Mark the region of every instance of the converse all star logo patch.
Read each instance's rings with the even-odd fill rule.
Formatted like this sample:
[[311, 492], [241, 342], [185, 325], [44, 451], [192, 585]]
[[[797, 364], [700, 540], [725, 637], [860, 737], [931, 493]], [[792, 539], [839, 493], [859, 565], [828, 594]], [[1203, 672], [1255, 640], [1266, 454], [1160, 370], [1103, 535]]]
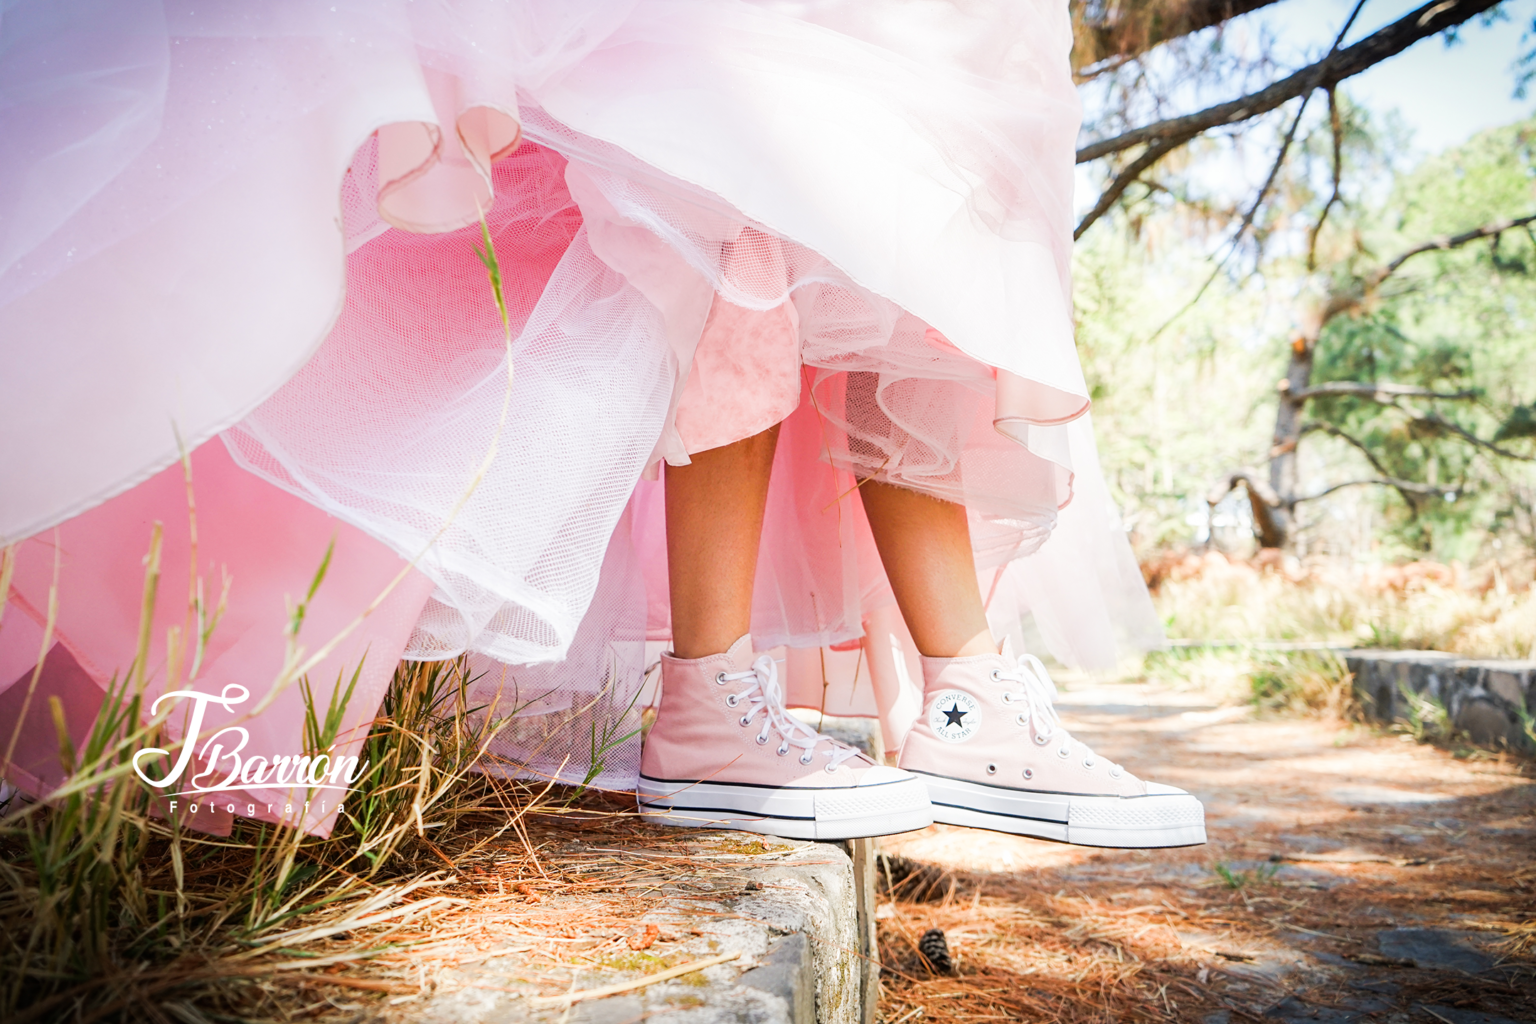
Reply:
[[975, 699], [963, 691], [953, 690], [940, 694], [934, 702], [929, 715], [929, 724], [935, 734], [945, 742], [960, 743], [970, 739], [979, 729], [981, 718], [979, 706]]

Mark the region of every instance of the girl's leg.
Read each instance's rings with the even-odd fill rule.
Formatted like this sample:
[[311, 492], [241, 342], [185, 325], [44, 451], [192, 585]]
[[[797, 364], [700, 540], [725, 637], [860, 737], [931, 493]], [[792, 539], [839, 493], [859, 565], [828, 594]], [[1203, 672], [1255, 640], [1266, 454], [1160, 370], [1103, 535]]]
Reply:
[[975, 568], [965, 507], [908, 489], [868, 479], [859, 489], [879, 554], [904, 619], [922, 656], [935, 658], [995, 654], [997, 650], [986, 619]]
[[667, 466], [665, 488], [667, 548], [674, 656], [681, 659], [696, 659], [722, 653], [749, 631], [752, 593], [770, 476], [779, 430], [778, 425], [743, 440], [695, 454], [689, 466]]
[[1171, 787], [1146, 783], [1096, 754], [1062, 728], [1052, 705], [1054, 691], [1039, 660], [998, 651], [987, 625], [972, 556], [965, 508], [892, 485], [867, 480], [860, 489], [872, 531], [900, 610], [923, 658], [924, 710], [903, 743], [900, 766], [924, 777], [938, 821], [1093, 846], [1154, 848], [1205, 843], [1203, 810], [1197, 798]]
[[805, 839], [842, 839], [893, 833], [924, 827], [933, 820], [923, 782], [904, 772], [876, 764], [846, 746], [816, 733], [786, 711], [775, 662], [754, 652], [749, 634], [754, 577], [778, 428], [774, 427], [744, 440], [693, 455], [691, 466], [666, 468], [666, 509], [673, 648], [661, 661], [661, 702], [642, 751], [638, 797], [643, 816], [660, 824], [702, 827], [729, 827]]

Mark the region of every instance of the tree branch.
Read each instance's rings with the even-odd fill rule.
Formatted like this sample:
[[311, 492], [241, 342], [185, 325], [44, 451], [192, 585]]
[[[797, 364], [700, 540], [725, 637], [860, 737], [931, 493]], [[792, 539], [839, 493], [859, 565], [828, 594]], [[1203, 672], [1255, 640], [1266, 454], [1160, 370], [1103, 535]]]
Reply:
[[[1212, 282], [1238, 247], [1283, 168], [1311, 95], [1310, 90], [1302, 96], [1294, 118], [1284, 137], [1268, 175], [1227, 246], [1227, 251], [1215, 268], [1211, 278]], [[1076, 228], [1073, 236], [1075, 241], [1101, 216], [1139, 175], [1179, 143], [1164, 140], [1150, 144], [1132, 164], [1120, 173]], [[1340, 45], [1365, 4], [1365, 0], [1356, 0], [1355, 6], [1336, 36], [1327, 56], [1319, 65], [1326, 68], [1336, 56]], [[1201, 296], [1211, 282], [1199, 289]]]
[[1405, 251], [1387, 264], [1373, 276], [1371, 286], [1378, 285], [1403, 265], [1411, 257], [1430, 251], [1453, 250], [1474, 241], [1491, 236], [1496, 237], [1506, 231], [1524, 227], [1536, 221], [1536, 213], [1520, 218], [1507, 218], [1492, 222], [1455, 236], [1440, 236]]
[[1073, 232], [1074, 242], [1098, 219], [1109, 210], [1128, 187], [1138, 179], [1140, 175], [1176, 146], [1172, 143], [1161, 141], [1148, 146], [1139, 157], [1119, 173], [1104, 191], [1095, 205], [1083, 218]]
[[1331, 193], [1309, 233], [1306, 265], [1309, 272], [1316, 269], [1316, 252], [1318, 240], [1332, 208], [1341, 199], [1343, 130], [1336, 89], [1331, 87], [1327, 91], [1332, 148], [1332, 188]]
[[[1108, 60], [1129, 60], [1163, 43], [1192, 34], [1272, 4], [1278, 0], [1154, 0], [1144, 4], [1116, 4], [1107, 9], [1108, 16], [1096, 22], [1077, 19], [1074, 35], [1073, 66], [1089, 75], [1098, 70], [1097, 66]], [[1075, 4], [1080, 13], [1083, 5]]]
[[[1359, 310], [1364, 305], [1366, 298], [1409, 259], [1424, 252], [1452, 250], [1483, 238], [1498, 237], [1505, 231], [1522, 229], [1531, 235], [1530, 225], [1536, 222], [1536, 213], [1518, 218], [1507, 218], [1492, 222], [1454, 236], [1440, 236], [1415, 246], [1356, 282], [1354, 291], [1332, 293], [1322, 313], [1319, 330], [1337, 316]], [[1392, 334], [1406, 341], [1402, 334], [1393, 329]], [[1426, 395], [1420, 397], [1459, 397], [1448, 395], [1444, 396]], [[1532, 235], [1532, 242], [1536, 245], [1536, 235]]]
[[1379, 461], [1375, 455], [1363, 441], [1330, 424], [1318, 421], [1314, 421], [1304, 424], [1299, 430], [1299, 435], [1304, 436], [1310, 433], [1321, 432], [1345, 441], [1357, 449], [1370, 463], [1373, 468], [1384, 477], [1389, 476], [1389, 470]]
[[[1391, 480], [1390, 472], [1364, 442], [1333, 425], [1315, 420], [1300, 427], [1299, 436], [1314, 432], [1322, 432], [1342, 440], [1356, 448], [1383, 479]], [[1398, 487], [1399, 494], [1416, 518], [1418, 509], [1413, 492]]]
[[[1327, 395], [1361, 397], [1395, 409], [1416, 423], [1451, 434], [1474, 446], [1491, 452], [1499, 456], [1525, 462], [1536, 462], [1536, 456], [1522, 454], [1481, 438], [1457, 424], [1435, 413], [1421, 411], [1400, 403], [1399, 398], [1414, 397], [1453, 400], [1468, 400], [1482, 397], [1479, 391], [1439, 392], [1397, 384], [1335, 381], [1300, 390], [1288, 396], [1288, 400], [1296, 402]], [[1377, 470], [1385, 475], [1385, 471], [1361, 442], [1333, 426], [1313, 421], [1302, 428], [1302, 433], [1321, 431], [1345, 440], [1361, 450]]]
[[1329, 88], [1403, 51], [1420, 40], [1452, 28], [1495, 6], [1500, 0], [1434, 0], [1350, 47], [1340, 50], [1252, 94], [1184, 116], [1162, 120], [1083, 147], [1077, 151], [1076, 162], [1081, 163], [1117, 153], [1137, 145], [1163, 140], [1179, 145], [1212, 128], [1251, 119], [1317, 87]]
[[1392, 478], [1370, 478], [1347, 481], [1333, 485], [1313, 494], [1299, 497], [1295, 499], [1297, 503], [1319, 499], [1329, 494], [1342, 489], [1355, 486], [1389, 486], [1401, 492], [1410, 492], [1422, 495], [1437, 495], [1443, 493], [1443, 489], [1439, 486]]
[[1271, 507], [1279, 507], [1282, 501], [1277, 494], [1254, 468], [1244, 467], [1232, 471], [1208, 493], [1206, 500], [1209, 505], [1216, 505], [1228, 494], [1240, 485], [1245, 486], [1265, 504]]
[[1484, 449], [1503, 457], [1525, 462], [1536, 462], [1536, 456], [1525, 455], [1509, 450], [1491, 442], [1482, 439], [1456, 424], [1434, 413], [1427, 413], [1399, 404], [1393, 403], [1395, 407], [1414, 422], [1453, 434], [1476, 447]]
[[1206, 499], [1209, 506], [1214, 507], [1229, 493], [1240, 485], [1245, 487], [1261, 546], [1267, 548], [1284, 548], [1289, 538], [1290, 510], [1270, 485], [1260, 477], [1256, 470], [1247, 467], [1234, 470], [1209, 492]]
[[1366, 398], [1385, 404], [1396, 404], [1395, 399], [1399, 397], [1414, 397], [1453, 400], [1469, 400], [1481, 397], [1481, 390], [1466, 390], [1454, 392], [1437, 392], [1430, 389], [1392, 383], [1331, 381], [1292, 392], [1286, 392], [1289, 401], [1300, 402], [1316, 397], [1335, 396], [1350, 396]]
[[[1232, 237], [1227, 258], [1236, 251], [1244, 235], [1252, 225], [1259, 210], [1279, 176], [1302, 120], [1311, 95], [1310, 91], [1302, 96], [1294, 117], [1277, 152], [1268, 175]], [[1357, 0], [1356, 6], [1335, 44], [1335, 49], [1362, 6], [1366, 0]]]

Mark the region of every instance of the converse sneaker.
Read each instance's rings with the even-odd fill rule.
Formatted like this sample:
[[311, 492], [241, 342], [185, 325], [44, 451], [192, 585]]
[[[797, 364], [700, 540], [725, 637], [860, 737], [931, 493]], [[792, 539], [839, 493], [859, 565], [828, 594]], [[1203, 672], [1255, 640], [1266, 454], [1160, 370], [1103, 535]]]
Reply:
[[926, 693], [923, 712], [904, 742], [899, 765], [926, 781], [936, 821], [1088, 846], [1120, 848], [1150, 848], [1205, 844], [1203, 807], [1195, 797], [1177, 788], [1144, 781], [1096, 755], [1062, 727], [1052, 704], [1056, 690], [1040, 660], [1029, 654], [1014, 660], [1006, 642], [1001, 654], [948, 659], [922, 658]]
[[662, 703], [643, 749], [637, 797], [642, 816], [653, 822], [674, 826], [724, 827], [800, 839], [833, 840], [892, 834], [926, 827], [933, 819], [922, 781], [899, 769], [878, 765], [858, 751], [818, 733], [787, 712], [774, 660], [764, 655], [753, 659], [750, 636], [743, 636], [724, 654], [690, 660], [662, 656]]

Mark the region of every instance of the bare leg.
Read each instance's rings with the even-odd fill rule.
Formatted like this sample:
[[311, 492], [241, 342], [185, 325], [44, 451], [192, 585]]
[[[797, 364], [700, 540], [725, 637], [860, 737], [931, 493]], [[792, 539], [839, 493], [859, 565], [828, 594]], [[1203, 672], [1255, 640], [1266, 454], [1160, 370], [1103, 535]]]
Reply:
[[757, 435], [694, 455], [690, 466], [667, 466], [665, 491], [668, 562], [674, 657], [691, 660], [721, 653], [750, 629], [751, 600], [770, 475], [779, 429], [777, 425]]
[[666, 513], [674, 652], [661, 658], [661, 701], [642, 750], [636, 797], [641, 813], [649, 822], [686, 827], [734, 828], [804, 838], [857, 838], [923, 828], [934, 819], [925, 784], [920, 778], [873, 762], [788, 714], [775, 662], [756, 653], [748, 634], [754, 578], [778, 429], [774, 428], [741, 441], [694, 455], [692, 465], [666, 469]]
[[958, 657], [997, 653], [978, 587], [965, 507], [904, 488], [871, 480], [859, 487], [864, 507], [882, 561], [904, 619], [921, 654], [931, 657]]

